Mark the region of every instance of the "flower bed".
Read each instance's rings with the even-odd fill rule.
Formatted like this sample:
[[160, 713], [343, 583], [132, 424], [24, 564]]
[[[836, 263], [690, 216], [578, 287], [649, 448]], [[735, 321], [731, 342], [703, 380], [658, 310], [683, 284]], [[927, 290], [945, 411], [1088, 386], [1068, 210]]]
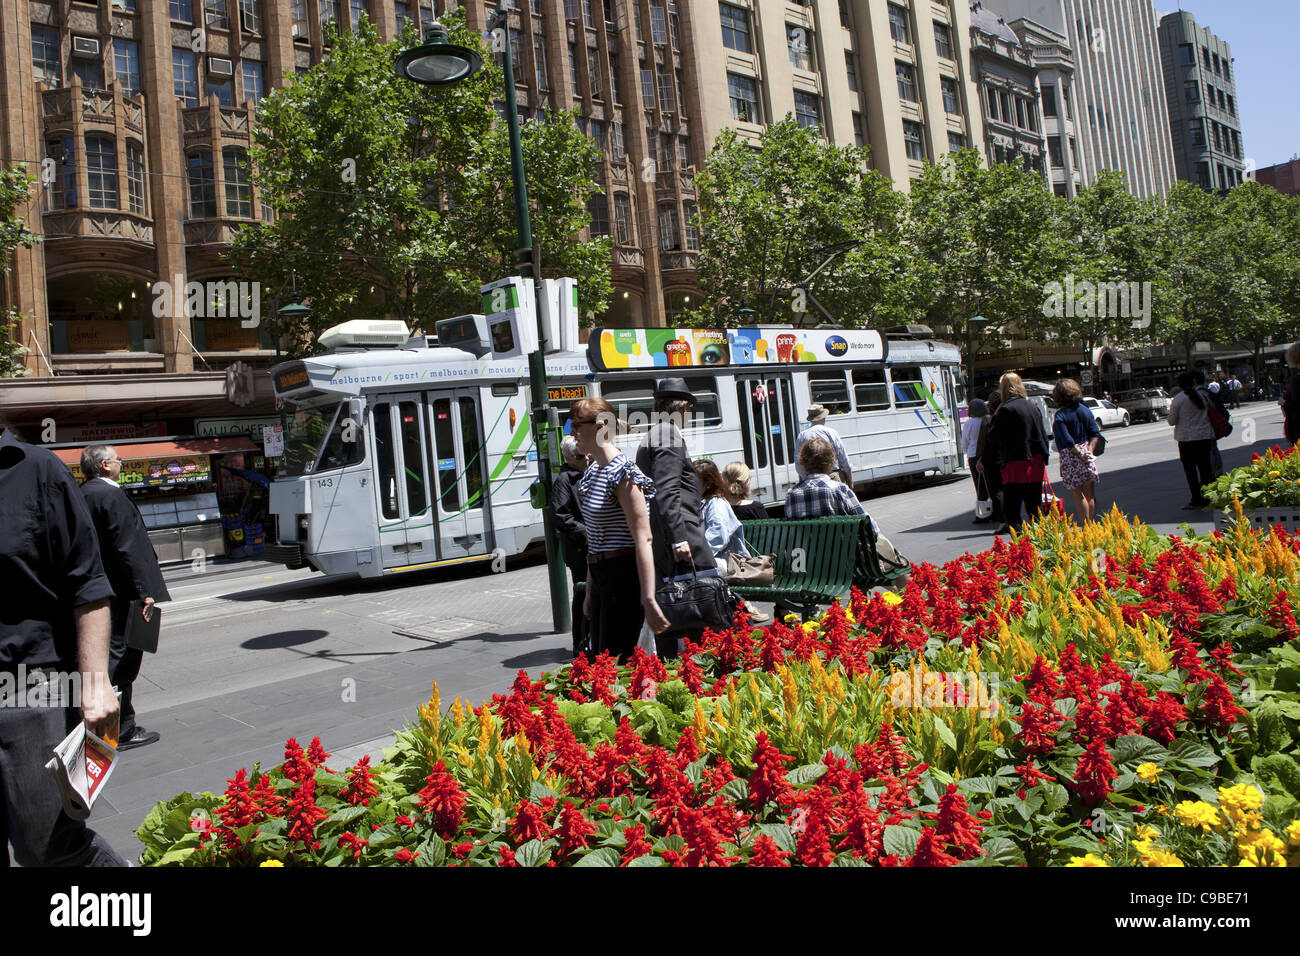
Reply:
[[1218, 520], [1232, 523], [1244, 509], [1249, 519], [1250, 512], [1300, 513], [1300, 448], [1294, 447], [1287, 449], [1275, 445], [1263, 455], [1253, 454], [1250, 464], [1232, 470], [1204, 487], [1205, 497], [1218, 514]]
[[903, 594], [863, 595], [809, 623], [790, 621], [709, 634], [675, 663], [638, 655], [631, 667], [584, 659], [535, 681], [521, 672], [509, 691], [474, 709], [457, 700], [444, 711], [436, 691], [379, 764], [332, 770], [317, 740], [306, 751], [290, 740], [281, 768], [237, 772], [223, 796], [184, 794], [155, 808], [139, 829], [144, 864], [577, 866], [792, 865], [1300, 865], [1300, 630], [1292, 611], [1300, 594], [1300, 537], [1248, 530], [1189, 539], [1162, 536], [1114, 512], [1082, 529], [1058, 516], [1044, 517], [1022, 537], [938, 567], [917, 565]]

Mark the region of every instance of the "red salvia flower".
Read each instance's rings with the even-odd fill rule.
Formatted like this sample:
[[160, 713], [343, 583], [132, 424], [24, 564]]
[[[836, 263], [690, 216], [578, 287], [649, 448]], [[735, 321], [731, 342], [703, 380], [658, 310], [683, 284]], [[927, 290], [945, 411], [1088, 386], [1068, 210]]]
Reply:
[[953, 866], [961, 862], [958, 858], [943, 851], [941, 838], [937, 837], [933, 829], [927, 828], [922, 831], [914, 854], [905, 865], [912, 867], [942, 867]]
[[787, 861], [789, 854], [782, 850], [773, 839], [762, 833], [754, 841], [752, 852], [747, 862], [748, 866], [763, 867], [786, 867], [790, 865]]
[[1267, 609], [1267, 617], [1270, 624], [1277, 629], [1286, 640], [1293, 640], [1300, 636], [1300, 626], [1297, 622], [1292, 609], [1288, 593], [1284, 590], [1279, 590], [1275, 594]]
[[338, 845], [345, 849], [353, 849], [353, 860], [360, 859], [365, 847], [369, 845], [369, 841], [360, 838], [354, 834], [349, 832], [345, 832], [338, 839]]
[[[319, 737], [315, 737], [311, 742], [305, 758], [311, 763], [313, 769], [323, 767], [325, 761], [330, 755], [324, 751]], [[324, 768], [328, 773], [330, 768]]]
[[574, 806], [566, 803], [558, 816], [556, 831], [560, 839], [560, 855], [565, 856], [576, 850], [587, 846], [590, 836], [596, 832], [596, 827]]
[[959, 860], [973, 859], [982, 854], [979, 837], [983, 827], [968, 812], [965, 798], [959, 793], [955, 784], [950, 783], [940, 800], [938, 812], [925, 815], [935, 821], [934, 840], [942, 844], [944, 848]]
[[1109, 753], [1103, 740], [1095, 740], [1088, 744], [1077, 765], [1074, 780], [1074, 789], [1087, 804], [1099, 803], [1112, 789], [1111, 782], [1118, 776], [1111, 761]]
[[653, 845], [645, 839], [646, 833], [644, 825], [637, 824], [624, 828], [625, 844], [621, 859], [621, 865], [626, 866], [634, 859], [652, 853]]
[[1221, 677], [1214, 675], [1203, 699], [1202, 708], [1208, 727], [1220, 734], [1225, 734], [1238, 719], [1246, 714], [1245, 710], [1238, 706], [1229, 687]]
[[789, 801], [791, 794], [791, 787], [785, 776], [784, 764], [792, 761], [793, 757], [783, 755], [770, 744], [766, 734], [760, 731], [756, 738], [756, 745], [753, 757], [755, 768], [749, 778], [749, 793], [752, 805], [760, 809], [769, 802], [774, 801], [783, 804]]
[[403, 847], [397, 849], [393, 854], [394, 859], [401, 863], [405, 863], [414, 862], [418, 857], [418, 853]]
[[349, 804], [354, 806], [359, 805], [365, 806], [369, 804], [369, 800], [377, 795], [378, 791], [372, 780], [372, 773], [370, 769], [370, 757], [367, 755], [362, 757], [354, 767], [347, 774], [348, 784], [340, 793], [340, 797]]
[[1021, 783], [1021, 788], [1018, 792], [1019, 799], [1024, 800], [1026, 791], [1043, 781], [1052, 779], [1048, 775], [1041, 772], [1031, 759], [1026, 759], [1025, 762], [1015, 768], [1016, 772], [1020, 777]]
[[552, 831], [545, 818], [546, 814], [542, 808], [525, 799], [516, 807], [516, 817], [510, 822], [510, 833], [515, 842], [519, 844], [535, 839], [541, 840], [550, 835]]
[[301, 783], [294, 794], [285, 815], [288, 822], [287, 839], [290, 843], [298, 842], [306, 850], [319, 849], [322, 843], [314, 840], [315, 827], [329, 816], [329, 812], [315, 803], [315, 790], [316, 782], [314, 778], [308, 778]]
[[510, 848], [504, 845], [498, 848], [499, 861], [498, 865], [504, 867], [518, 867], [515, 857], [514, 851]]
[[1184, 705], [1168, 692], [1160, 691], [1154, 699], [1143, 699], [1140, 704], [1144, 735], [1167, 745], [1175, 739], [1177, 725], [1188, 718]]
[[443, 761], [438, 761], [426, 779], [426, 786], [418, 792], [421, 809], [434, 817], [435, 829], [444, 839], [450, 839], [459, 827], [466, 798], [458, 782], [447, 770]]
[[282, 770], [283, 776], [295, 782], [301, 782], [309, 777], [314, 776], [315, 766], [311, 759], [302, 749], [295, 739], [291, 737], [286, 741], [285, 750], [285, 760]]

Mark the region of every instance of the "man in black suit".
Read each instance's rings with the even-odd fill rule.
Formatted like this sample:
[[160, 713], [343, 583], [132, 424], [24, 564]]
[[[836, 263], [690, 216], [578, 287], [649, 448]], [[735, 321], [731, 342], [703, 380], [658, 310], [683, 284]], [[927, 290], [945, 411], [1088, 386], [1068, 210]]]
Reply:
[[111, 603], [110, 678], [121, 693], [119, 751], [142, 746], [158, 741], [160, 734], [136, 725], [132, 703], [132, 685], [140, 670], [144, 652], [126, 646], [126, 632], [131, 601], [143, 601], [141, 613], [148, 621], [156, 602], [171, 600], [140, 512], [116, 482], [121, 470], [121, 462], [112, 446], [92, 445], [82, 451], [81, 466], [85, 480], [81, 488], [91, 513], [98, 538], [102, 561], [115, 595]]
[[[571, 573], [574, 585], [581, 581], [585, 584], [587, 575], [586, 531], [575, 487], [590, 461], [579, 451], [573, 435], [566, 435], [561, 443], [561, 454], [564, 464], [559, 474], [555, 476], [551, 491], [552, 513], [561, 542], [564, 559]], [[575, 657], [584, 650], [586, 642], [586, 619], [583, 613], [583, 597], [578, 596], [575, 588], [572, 603], [572, 622], [573, 652]]]
[[[654, 481], [655, 491], [649, 509], [657, 580], [691, 573], [692, 567], [700, 573], [717, 574], [717, 563], [704, 531], [702, 487], [688, 453], [680, 427], [693, 408], [695, 398], [683, 379], [670, 377], [658, 380], [654, 393], [655, 423], [650, 426], [636, 455], [636, 466]], [[676, 648], [658, 646], [659, 655], [665, 657], [676, 657]]]

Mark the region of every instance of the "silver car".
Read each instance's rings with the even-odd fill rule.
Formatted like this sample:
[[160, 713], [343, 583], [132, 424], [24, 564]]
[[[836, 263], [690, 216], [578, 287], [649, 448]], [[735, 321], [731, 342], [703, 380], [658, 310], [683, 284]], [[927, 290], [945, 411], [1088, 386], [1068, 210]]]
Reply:
[[1129, 413], [1134, 421], [1155, 421], [1162, 418], [1167, 414], [1170, 402], [1169, 397], [1162, 388], [1131, 389], [1117, 393], [1114, 397], [1115, 404]]

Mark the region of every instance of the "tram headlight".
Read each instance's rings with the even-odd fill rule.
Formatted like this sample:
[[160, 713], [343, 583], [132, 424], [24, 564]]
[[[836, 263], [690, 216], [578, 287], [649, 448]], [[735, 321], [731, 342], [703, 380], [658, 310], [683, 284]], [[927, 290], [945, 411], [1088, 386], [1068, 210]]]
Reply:
[[303, 514], [298, 514], [296, 522], [300, 540], [306, 540], [308, 536], [309, 526], [309, 515]]

